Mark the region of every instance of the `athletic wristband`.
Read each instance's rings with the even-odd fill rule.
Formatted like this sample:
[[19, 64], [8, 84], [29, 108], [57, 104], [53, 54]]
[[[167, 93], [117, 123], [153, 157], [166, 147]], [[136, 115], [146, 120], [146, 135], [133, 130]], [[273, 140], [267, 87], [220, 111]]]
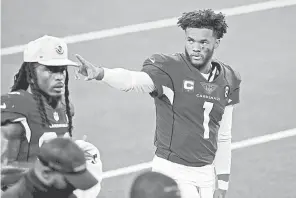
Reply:
[[218, 188], [222, 190], [228, 190], [229, 182], [227, 182], [222, 180], [218, 180]]
[[95, 78], [95, 79], [99, 81], [103, 79], [104, 77], [104, 72], [105, 74], [104, 68], [100, 67], [97, 69], [102, 71], [100, 72], [99, 73]]

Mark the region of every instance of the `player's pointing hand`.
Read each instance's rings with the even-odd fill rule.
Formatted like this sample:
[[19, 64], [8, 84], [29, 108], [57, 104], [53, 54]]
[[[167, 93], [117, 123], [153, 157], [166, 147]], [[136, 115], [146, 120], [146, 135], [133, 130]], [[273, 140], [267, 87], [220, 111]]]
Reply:
[[78, 71], [76, 73], [76, 78], [79, 78], [77, 74], [78, 73], [86, 77], [85, 80], [92, 80], [94, 79], [101, 80], [104, 71], [103, 68], [96, 66], [91, 63], [87, 61], [79, 55], [77, 53], [76, 56], [80, 63], [78, 67]]

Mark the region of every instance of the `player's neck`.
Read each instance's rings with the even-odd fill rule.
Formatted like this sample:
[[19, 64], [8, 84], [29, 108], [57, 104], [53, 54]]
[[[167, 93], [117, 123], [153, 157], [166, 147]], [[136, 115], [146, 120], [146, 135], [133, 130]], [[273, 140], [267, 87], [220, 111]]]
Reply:
[[210, 73], [212, 69], [212, 64], [210, 59], [207, 64], [206, 64], [202, 67], [199, 68], [199, 71], [204, 74], [209, 74]]

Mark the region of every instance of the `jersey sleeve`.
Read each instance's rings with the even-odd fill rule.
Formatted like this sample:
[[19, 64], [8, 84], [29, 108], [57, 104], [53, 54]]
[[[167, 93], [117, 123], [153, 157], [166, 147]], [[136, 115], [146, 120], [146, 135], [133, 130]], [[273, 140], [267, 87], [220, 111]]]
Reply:
[[235, 71], [229, 66], [227, 66], [225, 67], [226, 77], [227, 82], [228, 80], [229, 86], [227, 85], [225, 88], [225, 97], [229, 98], [228, 99], [228, 104], [226, 105], [234, 105], [239, 103], [240, 101], [240, 89], [241, 79], [240, 74], [236, 71]]
[[170, 78], [170, 77], [166, 71], [165, 63], [166, 63], [164, 58], [160, 55], [158, 54], [154, 54], [149, 58], [144, 61], [142, 70], [141, 71], [146, 73], [149, 75], [153, 82], [155, 87], [154, 91], [149, 94], [153, 97], [159, 97], [163, 95], [163, 88], [166, 87], [172, 87], [172, 82]]
[[26, 117], [27, 115], [25, 107], [26, 107], [26, 104], [24, 104], [24, 100], [20, 99], [22, 98], [22, 95], [17, 92], [13, 92], [15, 93], [11, 93], [4, 95], [1, 96], [1, 125], [5, 125], [6, 123], [10, 123], [17, 122], [21, 119]]
[[240, 102], [240, 98], [239, 96], [240, 92], [240, 88], [239, 87], [234, 90], [233, 91], [229, 97], [228, 104], [229, 105], [234, 105], [239, 103]]
[[233, 81], [233, 85], [231, 89], [230, 88], [229, 101], [228, 105], [234, 105], [239, 103], [240, 101], [240, 90], [241, 78], [238, 72], [234, 71]]

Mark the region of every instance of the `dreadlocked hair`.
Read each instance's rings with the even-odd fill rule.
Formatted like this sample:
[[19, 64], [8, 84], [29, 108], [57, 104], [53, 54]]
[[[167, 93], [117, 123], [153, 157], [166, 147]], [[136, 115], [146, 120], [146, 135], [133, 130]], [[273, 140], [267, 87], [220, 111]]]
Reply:
[[11, 93], [12, 92], [19, 90], [27, 90], [27, 89], [29, 85], [29, 84], [27, 80], [27, 76], [26, 67], [27, 63], [24, 62], [18, 72], [14, 77], [14, 83], [11, 89]]
[[72, 131], [73, 127], [72, 122], [72, 116], [70, 106], [69, 95], [69, 91], [68, 87], [69, 77], [67, 69], [66, 72], [65, 87], [65, 96], [66, 110], [66, 114], [68, 118], [68, 131], [71, 138], [72, 136]]
[[213, 30], [213, 31], [215, 35], [218, 39], [222, 38], [223, 36], [227, 31], [228, 25], [226, 24], [225, 17], [221, 12], [216, 14], [213, 10], [209, 9], [205, 9], [207, 10], [201, 10], [183, 13], [183, 15], [179, 18], [177, 23], [179, 27], [181, 27], [184, 31], [188, 28], [205, 28]]
[[38, 85], [36, 71], [35, 73], [34, 64], [36, 63], [28, 62], [24, 62], [21, 67], [18, 73], [15, 75], [14, 80], [14, 84], [11, 89], [11, 91], [23, 90], [27, 90], [29, 86], [30, 85], [32, 93], [34, 99], [37, 103], [37, 106], [39, 111], [43, 126], [50, 125], [49, 120], [48, 120], [41, 92], [39, 91], [40, 89]]
[[[50, 126], [50, 123], [47, 117], [46, 111], [45, 108], [44, 101], [42, 98], [42, 94], [38, 85], [36, 72], [35, 69], [34, 65], [35, 63], [28, 62], [24, 62], [21, 67], [17, 74], [14, 77], [14, 83], [11, 89], [11, 92], [21, 90], [27, 90], [29, 86], [30, 85], [32, 93], [34, 99], [37, 103], [37, 106], [42, 120], [42, 124], [45, 128], [46, 124]], [[68, 82], [69, 80], [68, 72], [66, 69], [65, 90], [65, 91], [66, 114], [68, 118], [68, 128], [70, 136], [72, 137], [72, 131], [73, 127], [72, 122], [72, 117], [70, 105], [69, 96]]]
[[[33, 64], [31, 63], [27, 63], [30, 64], [26, 67], [27, 71], [27, 80], [30, 86], [32, 93], [33, 97], [37, 103], [37, 106], [42, 120], [42, 124], [45, 128], [46, 124], [49, 125], [50, 125], [50, 123], [47, 117], [47, 114], [45, 108], [44, 101], [41, 94], [40, 89], [38, 85], [37, 77], [35, 69]], [[33, 79], [33, 83], [32, 81]]]

